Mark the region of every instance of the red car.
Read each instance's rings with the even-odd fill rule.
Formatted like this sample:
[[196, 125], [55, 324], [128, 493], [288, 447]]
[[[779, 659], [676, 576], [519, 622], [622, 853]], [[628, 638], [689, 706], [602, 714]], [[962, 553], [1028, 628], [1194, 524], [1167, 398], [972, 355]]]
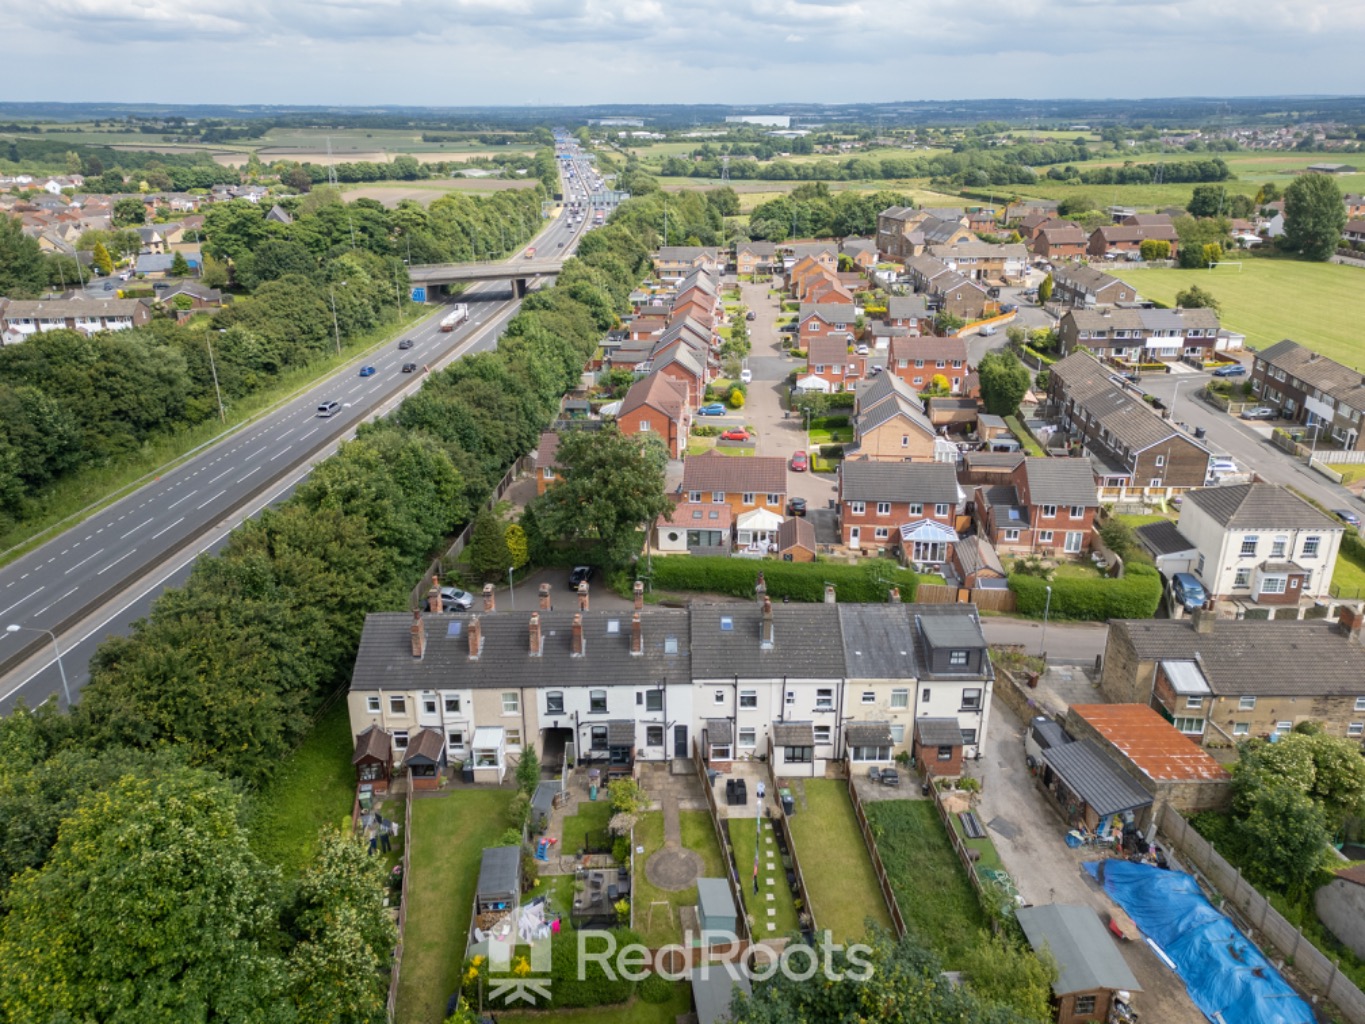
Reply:
[[796, 451], [790, 461], [790, 470], [798, 472], [804, 472], [808, 470], [808, 457], [805, 451]]
[[751, 438], [748, 431], [742, 428], [733, 428], [726, 431], [719, 436], [724, 440], [741, 441], [747, 441]]

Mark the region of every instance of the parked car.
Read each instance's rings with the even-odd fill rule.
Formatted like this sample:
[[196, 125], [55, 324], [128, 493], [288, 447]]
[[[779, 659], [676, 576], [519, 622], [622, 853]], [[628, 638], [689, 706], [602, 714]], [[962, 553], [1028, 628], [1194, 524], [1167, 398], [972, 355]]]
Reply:
[[754, 321], [756, 318], [756, 314], [754, 310], [749, 310], [746, 314], [746, 321]]
[[578, 566], [573, 568], [569, 577], [569, 588], [572, 590], [577, 590], [580, 584], [589, 582], [594, 575], [594, 567], [590, 566]]
[[454, 587], [441, 587], [440, 591], [443, 608], [447, 610], [457, 609], [463, 611], [471, 609], [474, 603], [474, 597], [469, 593]]
[[114, 286], [112, 282], [105, 282], [103, 286], [103, 290], [108, 291], [112, 291]]
[[721, 439], [725, 440], [740, 441], [748, 441], [751, 435], [745, 428], [731, 428], [720, 435]]
[[807, 453], [803, 450], [799, 450], [793, 454], [790, 463], [791, 470], [798, 472], [805, 472], [809, 469]]
[[856, 348], [856, 354], [862, 356], [868, 355], [870, 351], [869, 346], [865, 344], [859, 344]]
[[1000, 307], [1001, 314], [1006, 314], [1015, 313], [1018, 307], [1014, 304], [1005, 304]]
[[1274, 408], [1263, 406], [1257, 406], [1245, 410], [1240, 414], [1242, 419], [1247, 420], [1267, 420], [1277, 418], [1278, 414]]
[[1247, 370], [1244, 365], [1239, 363], [1219, 367], [1212, 371], [1212, 376], [1222, 378], [1246, 375]]
[[997, 332], [997, 327], [994, 325], [988, 325], [981, 328], [980, 333], [983, 336], [994, 336]]
[[1171, 590], [1173, 598], [1188, 611], [1192, 611], [1204, 605], [1207, 600], [1207, 594], [1199, 580], [1191, 573], [1176, 573], [1171, 579]]
[[414, 373], [417, 369], [417, 364], [413, 362], [403, 363], [401, 370], [402, 373]]
[[807, 503], [806, 499], [798, 497], [790, 497], [787, 503], [787, 514], [790, 516], [805, 516], [807, 512]]
[[752, 382], [752, 371], [748, 368], [741, 369], [740, 377], [741, 383], [748, 384]]
[[414, 340], [410, 338], [407, 338], [400, 341], [398, 345], [398, 350], [408, 350], [414, 348]]
[[1333, 509], [1332, 513], [1338, 518], [1349, 525], [1356, 527], [1361, 526], [1361, 519], [1356, 513], [1348, 509]]
[[799, 324], [794, 322], [792, 323], [784, 324], [778, 329], [782, 333], [796, 333], [799, 329]]
[[718, 401], [701, 406], [698, 410], [698, 415], [709, 416], [715, 416], [724, 415], [726, 411], [726, 406]]

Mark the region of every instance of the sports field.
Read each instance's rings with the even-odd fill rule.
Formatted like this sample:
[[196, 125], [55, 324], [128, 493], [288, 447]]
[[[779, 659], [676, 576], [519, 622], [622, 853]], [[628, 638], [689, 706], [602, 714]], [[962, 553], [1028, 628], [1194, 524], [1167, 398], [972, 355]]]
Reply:
[[1244, 260], [1240, 269], [1224, 265], [1211, 270], [1124, 269], [1121, 275], [1145, 297], [1173, 305], [1176, 293], [1195, 283], [1219, 300], [1223, 325], [1246, 335], [1248, 345], [1263, 349], [1287, 337], [1352, 367], [1365, 366], [1365, 341], [1358, 326], [1365, 321], [1365, 269], [1342, 265], [1260, 257]]

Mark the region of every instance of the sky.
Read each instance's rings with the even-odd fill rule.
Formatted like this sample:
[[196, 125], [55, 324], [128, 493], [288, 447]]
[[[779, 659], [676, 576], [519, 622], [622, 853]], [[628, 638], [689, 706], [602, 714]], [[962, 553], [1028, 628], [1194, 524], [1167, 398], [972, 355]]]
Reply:
[[853, 102], [1008, 97], [1134, 97], [1358, 93], [1361, 87], [1360, 42], [1365, 36], [1363, 0], [919, 0], [203, 0], [48, 0], [41, 5], [0, 0], [0, 21], [5, 25], [3, 95], [5, 100], [459, 106], [520, 104]]

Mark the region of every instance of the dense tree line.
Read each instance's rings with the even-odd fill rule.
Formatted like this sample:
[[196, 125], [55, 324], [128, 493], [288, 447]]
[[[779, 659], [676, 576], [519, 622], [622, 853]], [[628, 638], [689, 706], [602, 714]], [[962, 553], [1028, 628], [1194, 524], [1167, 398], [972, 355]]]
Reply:
[[758, 205], [750, 214], [748, 233], [751, 238], [781, 241], [791, 238], [862, 236], [876, 234], [877, 213], [893, 205], [908, 205], [908, 197], [900, 193], [885, 191], [871, 193], [849, 190], [832, 194], [823, 183], [801, 184], [788, 195]]
[[[14, 139], [0, 149], [0, 173], [80, 173], [91, 178], [114, 172], [120, 185], [104, 190], [114, 192], [121, 191], [124, 177], [140, 180], [155, 171], [159, 184], [149, 184], [153, 188], [181, 191], [224, 183], [236, 183], [241, 179], [237, 169], [217, 164], [208, 153], [172, 154], [133, 150], [116, 150], [111, 147], [69, 143], [56, 139]], [[104, 186], [113, 181], [87, 183], [92, 188], [97, 184]]]
[[1085, 184], [1116, 185], [1226, 181], [1233, 177], [1228, 165], [1219, 157], [1209, 159], [1177, 161], [1159, 164], [1126, 162], [1121, 166], [1106, 166], [1082, 171], [1073, 166], [1053, 167], [1046, 174], [1053, 180], [1073, 181]]

